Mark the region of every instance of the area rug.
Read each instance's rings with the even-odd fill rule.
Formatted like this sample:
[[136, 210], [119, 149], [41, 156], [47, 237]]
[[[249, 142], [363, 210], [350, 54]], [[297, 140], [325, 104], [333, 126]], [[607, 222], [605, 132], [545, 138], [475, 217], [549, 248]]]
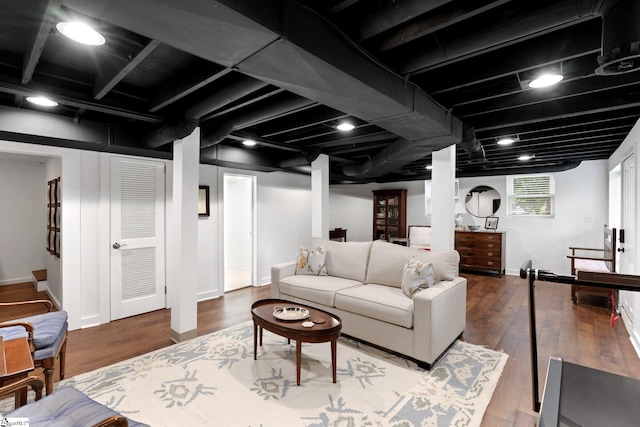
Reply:
[[100, 402], [131, 418], [155, 427], [183, 425], [190, 426], [403, 426], [479, 426], [508, 357], [506, 354], [463, 342], [457, 341], [430, 371], [418, 368], [415, 363], [348, 339], [340, 338], [338, 345], [337, 383], [332, 383], [330, 343], [304, 344], [302, 350], [301, 386], [296, 385], [295, 344], [267, 331], [255, 362], [253, 352], [253, 323], [248, 322], [243, 324], [150, 353], [68, 379], [60, 383], [59, 387], [73, 386]]

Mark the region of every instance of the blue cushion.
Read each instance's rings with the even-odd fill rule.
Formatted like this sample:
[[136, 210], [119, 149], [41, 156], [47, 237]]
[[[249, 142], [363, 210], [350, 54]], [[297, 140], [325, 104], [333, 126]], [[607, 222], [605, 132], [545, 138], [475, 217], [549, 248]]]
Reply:
[[[36, 351], [43, 348], [51, 347], [56, 341], [59, 343], [67, 329], [67, 315], [66, 311], [56, 311], [18, 319], [21, 321], [33, 323], [34, 329], [34, 344]], [[9, 328], [0, 328], [0, 335], [6, 340], [17, 338], [23, 336], [27, 336], [25, 329], [22, 327], [11, 327]]]
[[[69, 427], [94, 425], [103, 420], [112, 416], [116, 416], [121, 414], [93, 400], [83, 393], [72, 387], [63, 387], [42, 399], [17, 409], [10, 413], [4, 415], [8, 418], [17, 417], [28, 417], [30, 427]], [[149, 426], [129, 419], [129, 426], [142, 427], [149, 427]]]
[[68, 328], [68, 324], [66, 321], [60, 331], [60, 332], [53, 344], [47, 347], [42, 348], [38, 349], [37, 346], [33, 357], [35, 361], [42, 360], [48, 358], [54, 357], [58, 348], [62, 341]]

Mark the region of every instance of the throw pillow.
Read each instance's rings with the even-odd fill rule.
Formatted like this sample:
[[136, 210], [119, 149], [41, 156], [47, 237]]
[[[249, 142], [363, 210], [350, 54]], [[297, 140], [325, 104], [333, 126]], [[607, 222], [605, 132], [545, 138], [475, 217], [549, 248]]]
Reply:
[[435, 281], [434, 276], [433, 265], [430, 263], [424, 263], [412, 256], [408, 263], [404, 265], [402, 280], [402, 289], [404, 294], [413, 299], [415, 294], [416, 293], [433, 285]]
[[324, 246], [320, 246], [314, 249], [302, 247], [299, 248], [299, 252], [296, 269], [296, 275], [312, 275], [325, 276], [327, 275], [326, 262], [326, 252]]

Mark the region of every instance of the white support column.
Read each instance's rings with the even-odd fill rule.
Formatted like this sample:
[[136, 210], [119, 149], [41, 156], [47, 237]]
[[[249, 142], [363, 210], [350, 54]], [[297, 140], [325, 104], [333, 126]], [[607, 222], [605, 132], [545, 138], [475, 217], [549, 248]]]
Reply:
[[446, 250], [454, 248], [454, 225], [455, 210], [454, 193], [455, 179], [456, 149], [455, 144], [451, 146], [432, 153], [432, 205], [432, 214], [431, 218], [432, 236], [432, 244], [431, 246], [433, 250]]
[[168, 226], [168, 233], [172, 233], [174, 245], [172, 249], [173, 277], [171, 281], [173, 288], [171, 294], [173, 299], [171, 306], [171, 339], [177, 343], [197, 336], [197, 314], [198, 254], [198, 199], [199, 177], [200, 130], [198, 127], [192, 134], [181, 140], [173, 141], [173, 196], [172, 203], [173, 221]]
[[320, 237], [324, 239], [328, 239], [329, 235], [329, 156], [322, 154], [315, 160], [311, 164], [312, 171], [311, 171], [312, 223], [312, 237]]

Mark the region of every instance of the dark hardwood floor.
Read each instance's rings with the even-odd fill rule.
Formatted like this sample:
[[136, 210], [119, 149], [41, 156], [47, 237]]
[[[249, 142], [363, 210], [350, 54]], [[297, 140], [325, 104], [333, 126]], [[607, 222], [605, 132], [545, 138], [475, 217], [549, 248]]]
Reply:
[[[467, 327], [463, 336], [466, 341], [506, 352], [510, 357], [484, 418], [483, 427], [532, 426], [537, 425], [537, 415], [532, 409], [528, 317], [527, 282], [518, 277], [508, 276], [501, 278], [467, 274], [462, 274], [468, 278]], [[622, 321], [618, 321], [613, 329], [609, 327], [609, 310], [601, 299], [594, 298], [575, 306], [570, 299], [570, 286], [547, 282], [536, 282], [540, 384], [542, 389], [549, 355], [562, 356], [568, 361], [634, 378], [640, 379], [640, 361], [631, 344]], [[67, 353], [67, 378], [138, 355], [170, 345], [170, 310], [160, 310], [69, 333]], [[203, 302], [198, 305], [198, 334], [202, 335], [250, 320], [250, 305], [255, 300], [270, 297], [270, 288], [250, 288], [232, 292], [218, 299]], [[46, 296], [36, 293], [31, 283], [15, 285], [0, 286], [0, 301], [13, 301]], [[26, 313], [4, 310], [0, 315], [0, 321]]]

